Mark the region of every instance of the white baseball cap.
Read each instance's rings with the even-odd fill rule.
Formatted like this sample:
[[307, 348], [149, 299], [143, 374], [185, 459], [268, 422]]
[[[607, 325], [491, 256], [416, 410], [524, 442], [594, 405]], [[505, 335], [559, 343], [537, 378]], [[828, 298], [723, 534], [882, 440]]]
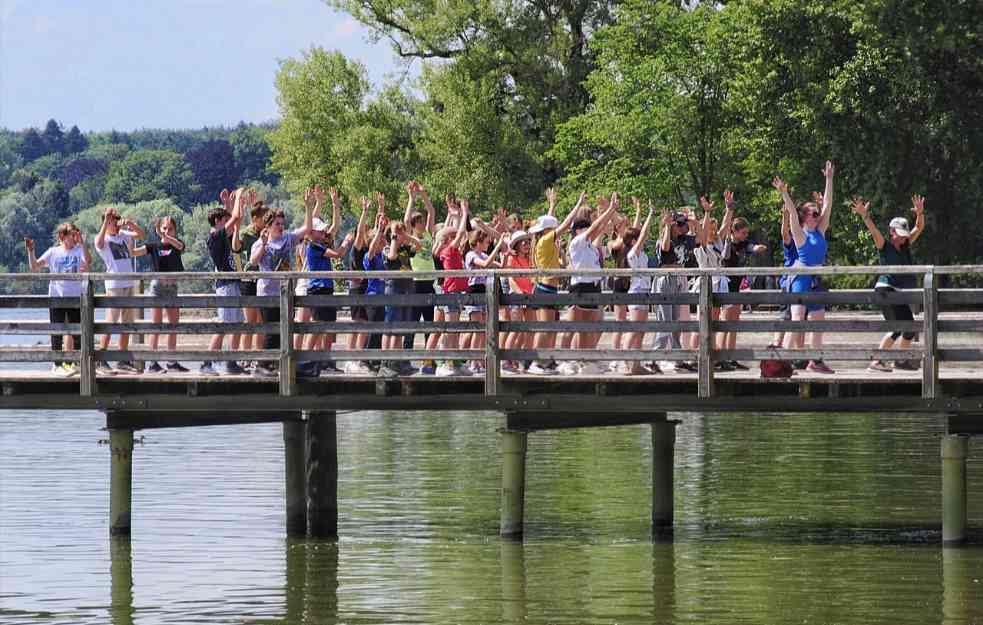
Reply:
[[319, 218], [314, 218], [312, 224], [312, 230], [324, 231], [329, 229], [329, 225], [324, 221]]
[[559, 226], [559, 222], [555, 217], [548, 215], [541, 215], [529, 230], [529, 234], [537, 234], [548, 229], [554, 229]]
[[895, 217], [890, 221], [889, 226], [898, 236], [905, 237], [910, 236], [910, 228], [907, 219], [903, 217]]

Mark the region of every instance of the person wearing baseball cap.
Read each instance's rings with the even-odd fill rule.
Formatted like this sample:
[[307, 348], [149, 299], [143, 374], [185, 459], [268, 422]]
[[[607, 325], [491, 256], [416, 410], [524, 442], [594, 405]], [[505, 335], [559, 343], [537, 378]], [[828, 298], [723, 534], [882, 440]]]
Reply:
[[[902, 217], [894, 217], [889, 223], [889, 239], [882, 235], [869, 213], [869, 203], [858, 197], [853, 198], [852, 210], [861, 217], [873, 239], [878, 252], [880, 266], [912, 265], [911, 244], [921, 236], [925, 225], [923, 196], [915, 195], [912, 199], [912, 210], [916, 218], [914, 229], [909, 227], [908, 219]], [[883, 274], [878, 277], [875, 289], [879, 291], [893, 291], [899, 289], [917, 289], [917, 280], [913, 274]], [[900, 350], [908, 349], [912, 340], [918, 335], [914, 332], [905, 332], [895, 331], [885, 335], [880, 342], [879, 349], [886, 350], [896, 346]], [[882, 313], [885, 320], [902, 322], [915, 320], [910, 305], [900, 304], [887, 304], [882, 306]], [[891, 372], [893, 367], [881, 360], [874, 360], [869, 364], [868, 371], [875, 372]], [[895, 361], [893, 369], [911, 371], [918, 370], [917, 364], [910, 361]]]

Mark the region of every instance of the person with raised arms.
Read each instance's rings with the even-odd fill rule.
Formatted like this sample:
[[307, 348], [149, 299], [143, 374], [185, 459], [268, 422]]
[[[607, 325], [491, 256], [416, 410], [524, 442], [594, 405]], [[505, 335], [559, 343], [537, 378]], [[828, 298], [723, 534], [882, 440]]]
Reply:
[[[895, 217], [889, 223], [889, 238], [884, 237], [871, 217], [869, 210], [870, 204], [859, 197], [853, 198], [852, 211], [861, 217], [878, 251], [878, 263], [883, 266], [900, 266], [913, 264], [911, 245], [921, 236], [925, 229], [924, 198], [916, 194], [912, 199], [912, 211], [916, 217], [914, 228], [910, 228], [906, 217]], [[899, 289], [917, 289], [917, 277], [911, 274], [881, 274], [876, 281], [875, 289], [880, 292], [892, 292]], [[908, 349], [917, 334], [911, 331], [896, 331], [885, 334], [877, 349], [888, 350], [895, 347], [900, 350]], [[910, 322], [914, 320], [913, 312], [910, 306], [905, 304], [887, 304], [882, 306], [882, 313], [885, 321]], [[893, 367], [882, 360], [873, 360], [867, 370], [874, 372], [891, 372]], [[906, 360], [901, 360], [894, 363], [893, 369], [912, 371], [917, 370], [918, 366]]]
[[[634, 270], [640, 270], [647, 269], [649, 264], [647, 255], [644, 250], [653, 218], [654, 208], [650, 202], [647, 215], [640, 228], [632, 227], [627, 230], [622, 237], [624, 246], [628, 249], [626, 257], [627, 267]], [[626, 361], [623, 369], [624, 375], [645, 375], [662, 373], [658, 365], [653, 363], [651, 367], [645, 367], [638, 361]], [[647, 275], [632, 275], [628, 289], [629, 294], [649, 293], [652, 287], [651, 277]], [[643, 342], [644, 332], [634, 331], [625, 334], [622, 340], [622, 348], [628, 352], [640, 350]], [[648, 320], [649, 312], [649, 306], [645, 304], [628, 304], [629, 322], [644, 322]]]
[[[428, 272], [434, 270], [433, 244], [435, 231], [435, 209], [423, 185], [416, 181], [411, 181], [407, 184], [408, 200], [403, 221], [410, 234], [420, 241], [420, 246], [409, 260], [413, 272]], [[435, 314], [434, 307], [429, 305], [418, 305], [411, 308], [409, 320], [433, 323]], [[415, 277], [413, 293], [420, 295], [435, 295], [435, 280]], [[431, 359], [422, 363], [420, 374], [431, 375], [435, 373], [436, 365]], [[415, 334], [410, 333], [404, 336], [404, 349], [413, 350]], [[417, 197], [422, 201], [426, 209], [426, 215], [414, 210]], [[424, 346], [428, 341], [430, 333], [424, 332]]]
[[[562, 269], [560, 257], [559, 237], [569, 229], [580, 214], [587, 196], [586, 190], [581, 193], [575, 206], [561, 223], [555, 216], [556, 204], [556, 191], [550, 187], [546, 193], [549, 207], [546, 215], [541, 215], [530, 228], [529, 233], [534, 236], [533, 251], [534, 265], [539, 269]], [[562, 278], [537, 276], [534, 287], [534, 295], [543, 295], [558, 294]], [[535, 350], [553, 349], [556, 343], [556, 331], [543, 331], [535, 333], [534, 346]], [[557, 322], [558, 312], [557, 307], [553, 305], [537, 305], [537, 320], [541, 322]], [[550, 375], [555, 373], [549, 362], [538, 361], [531, 364], [528, 372], [539, 375]]]
[[[773, 185], [781, 194], [783, 201], [783, 210], [789, 214], [789, 225], [799, 258], [794, 266], [807, 267], [820, 266], [825, 263], [828, 247], [825, 235], [830, 224], [833, 201], [833, 179], [835, 170], [831, 161], [827, 161], [822, 171], [826, 182], [821, 211], [814, 203], [809, 202], [796, 206], [789, 193], [787, 184], [777, 176], [773, 179]], [[790, 291], [794, 293], [804, 293], [817, 292], [823, 290], [817, 275], [797, 275], [792, 279]], [[786, 333], [785, 342], [785, 349], [804, 348], [804, 333]], [[808, 362], [806, 369], [813, 372], [831, 374], [835, 372], [821, 359], [813, 359]], [[796, 321], [806, 320], [807, 306], [795, 304], [791, 308], [792, 319]], [[822, 346], [823, 334], [815, 331], [812, 335], [812, 349], [819, 350]], [[822, 321], [825, 317], [825, 310], [817, 310], [814, 319]]]
[[[91, 263], [91, 259], [81, 231], [71, 223], [62, 223], [57, 227], [55, 232], [58, 244], [47, 249], [39, 258], [35, 258], [35, 243], [30, 237], [24, 237], [30, 271], [36, 272], [45, 267], [53, 274], [74, 274], [87, 272]], [[77, 280], [65, 280], [53, 279], [48, 281], [48, 296], [78, 298], [82, 293], [82, 282]], [[81, 323], [81, 312], [79, 308], [50, 307], [49, 312], [49, 323]], [[81, 346], [80, 336], [73, 335], [51, 334], [50, 339], [52, 351], [62, 351], [63, 345], [66, 351], [78, 350]], [[79, 374], [79, 368], [73, 363], [55, 361], [50, 370], [60, 377], [67, 377]]]
[[[254, 243], [250, 258], [251, 263], [258, 266], [261, 272], [289, 271], [296, 246], [301, 243], [312, 227], [314, 210], [317, 200], [313, 189], [308, 189], [304, 196], [305, 213], [302, 225], [292, 231], [286, 231], [286, 218], [283, 210], [273, 210], [266, 215], [266, 227], [262, 232], [259, 240]], [[279, 296], [281, 287], [280, 279], [261, 278], [257, 282], [257, 292], [259, 296]], [[263, 309], [263, 323], [277, 323], [281, 320], [279, 307]], [[267, 350], [279, 349], [280, 345], [279, 333], [265, 334], [263, 347]], [[275, 370], [269, 362], [260, 362], [253, 371], [256, 376], [275, 376]]]
[[[94, 241], [94, 245], [105, 265], [107, 273], [133, 273], [136, 269], [131, 250], [135, 245], [135, 240], [144, 238], [146, 233], [142, 228], [130, 219], [121, 218], [116, 208], [108, 206], [104, 212], [101, 228]], [[131, 278], [119, 279], [106, 279], [106, 294], [111, 297], [131, 297], [136, 295], [137, 280]], [[106, 312], [106, 322], [111, 323], [131, 323], [135, 321], [136, 308], [109, 308]], [[115, 372], [108, 362], [100, 362], [95, 369], [99, 374], [112, 375], [117, 372], [130, 373], [140, 373], [133, 362], [122, 361], [117, 364]], [[126, 351], [129, 346], [130, 333], [120, 332], [118, 345], [119, 351]], [[101, 350], [108, 350], [112, 335], [107, 334], [102, 337]]]
[[[367, 253], [370, 239], [374, 237], [374, 232], [368, 227], [367, 218], [370, 201], [367, 196], [361, 196], [358, 201], [361, 207], [353, 241], [352, 240], [349, 270], [361, 272], [365, 270], [363, 262]], [[343, 369], [345, 373], [356, 375], [367, 375], [373, 373], [367, 361], [359, 361], [351, 360], [346, 362]], [[348, 339], [348, 351], [354, 351], [364, 349], [370, 334], [362, 332], [350, 332]], [[358, 296], [366, 294], [367, 281], [362, 277], [349, 280], [348, 291], [349, 295]], [[364, 323], [368, 321], [367, 309], [366, 305], [351, 305], [350, 310], [350, 320], [355, 323]]]
[[[447, 225], [439, 231], [434, 244], [436, 257], [440, 263], [443, 271], [464, 270], [464, 259], [463, 252], [468, 242], [469, 204], [467, 199], [462, 199], [459, 205], [455, 204], [452, 198], [448, 195], [449, 224], [456, 218], [454, 225]], [[445, 295], [468, 293], [468, 278], [460, 276], [448, 276], [443, 279], [442, 290]], [[449, 359], [444, 361], [437, 367], [436, 375], [441, 377], [473, 375], [471, 370]], [[444, 350], [453, 350], [458, 349], [460, 342], [459, 334], [454, 332], [444, 332], [440, 339]], [[459, 321], [462, 308], [455, 303], [442, 306], [444, 318], [451, 323]]]
[[[207, 217], [210, 227], [206, 240], [206, 246], [215, 271], [220, 274], [235, 272], [234, 249], [237, 228], [242, 217], [245, 189], [240, 188], [230, 195], [225, 189], [220, 196], [224, 206], [209, 210]], [[240, 283], [238, 279], [218, 277], [215, 281], [215, 292], [217, 296], [228, 297], [241, 297]], [[243, 323], [244, 317], [241, 307], [233, 305], [226, 307], [217, 307], [217, 318], [220, 323]], [[225, 332], [216, 332], [211, 338], [208, 351], [217, 352], [222, 350]], [[226, 363], [226, 374], [241, 374], [246, 372], [231, 357]], [[202, 363], [198, 373], [211, 376], [218, 375], [211, 360]], [[239, 351], [242, 333], [230, 333], [230, 351]]]
[[[256, 199], [256, 192], [248, 190], [245, 206], [249, 206], [250, 223], [246, 227], [238, 229], [238, 236], [234, 246], [237, 261], [236, 266], [239, 271], [255, 271], [259, 268], [249, 262], [252, 247], [258, 239], [265, 226], [265, 217], [270, 209], [263, 202]], [[241, 346], [244, 351], [250, 351], [255, 347], [260, 348], [263, 340], [261, 333], [247, 333], [242, 336]], [[262, 320], [261, 308], [252, 306], [243, 307], [245, 322], [249, 324], [260, 324]], [[242, 279], [240, 283], [240, 291], [242, 296], [256, 296], [256, 279]], [[231, 215], [231, 204], [226, 208]]]
[[[183, 242], [177, 238], [177, 225], [174, 217], [167, 216], [154, 222], [154, 229], [159, 242], [148, 242], [131, 250], [132, 257], [146, 256], [150, 256], [153, 272], [184, 272], [182, 257], [185, 246]], [[154, 278], [150, 284], [150, 294], [154, 297], [176, 297], [178, 292], [177, 280], [172, 278]], [[175, 326], [179, 323], [180, 309], [176, 306], [151, 308], [152, 323], [161, 324], [166, 319], [167, 324]], [[149, 343], [149, 351], [157, 351], [163, 338], [166, 342], [167, 351], [177, 351], [177, 335], [173, 333], [167, 334], [151, 333]], [[163, 367], [157, 361], [146, 363], [145, 373], [185, 373], [189, 370], [175, 360]]]

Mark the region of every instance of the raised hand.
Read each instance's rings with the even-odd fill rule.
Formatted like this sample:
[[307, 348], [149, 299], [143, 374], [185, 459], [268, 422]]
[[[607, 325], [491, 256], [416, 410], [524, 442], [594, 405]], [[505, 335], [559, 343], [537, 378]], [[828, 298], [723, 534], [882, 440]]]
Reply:
[[924, 211], [924, 197], [916, 194], [917, 195], [912, 196], [912, 210], [915, 214], [917, 216], [921, 215]]
[[333, 206], [337, 206], [340, 202], [340, 195], [338, 189], [335, 187], [329, 187], [328, 192], [330, 198]]
[[725, 208], [730, 209], [734, 208], [735, 204], [734, 195], [733, 191], [729, 190], [725, 190], [723, 193], [723, 197], [725, 204]]
[[367, 211], [370, 205], [370, 201], [368, 197], [363, 195], [364, 196], [360, 196], [359, 200], [363, 214]]
[[824, 197], [823, 193], [813, 191], [811, 195], [815, 204], [818, 206], [822, 206], [823, 204]]
[[376, 201], [380, 213], [384, 213], [385, 209], [385, 199], [384, 195], [380, 192], [377, 191], [373, 193], [373, 196]]
[[835, 168], [832, 162], [828, 160], [825, 164], [825, 166], [821, 171], [825, 178], [832, 178], [835, 172]]
[[268, 242], [270, 234], [269, 229], [270, 228], [265, 228], [261, 231], [260, 236], [260, 238], [262, 241], [264, 245]]
[[555, 188], [551, 187], [547, 188], [545, 193], [547, 201], [551, 206], [555, 205], [557, 197], [557, 194]]
[[778, 190], [780, 194], [784, 195], [788, 193], [788, 186], [786, 182], [776, 175], [773, 179], [772, 186]]
[[324, 193], [320, 186], [316, 185], [313, 189], [315, 199], [318, 205], [323, 205], [324, 197]]
[[28, 252], [34, 252], [35, 248], [35, 243], [32, 238], [28, 237], [24, 237], [24, 241], [25, 247]]
[[864, 202], [863, 198], [856, 196], [852, 199], [851, 211], [863, 218], [868, 217], [870, 202]]
[[355, 233], [350, 231], [344, 238], [342, 243], [342, 247], [347, 247], [354, 241]]
[[699, 199], [702, 207], [706, 213], [712, 213], [715, 208], [715, 204], [711, 201], [707, 200], [707, 198], [702, 195]]
[[224, 204], [222, 205], [227, 205], [230, 197], [230, 193], [228, 189], [223, 188], [219, 195], [220, 201]]

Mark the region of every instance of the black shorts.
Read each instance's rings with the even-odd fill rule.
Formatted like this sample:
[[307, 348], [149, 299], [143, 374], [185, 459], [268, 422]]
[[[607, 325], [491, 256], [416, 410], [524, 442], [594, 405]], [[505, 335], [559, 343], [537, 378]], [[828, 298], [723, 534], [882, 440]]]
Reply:
[[[350, 313], [352, 321], [368, 321], [368, 317], [365, 306], [350, 306]], [[349, 290], [349, 295], [365, 295], [366, 286], [363, 280], [363, 283], [351, 286]]]
[[362, 306], [365, 316], [364, 322], [380, 323], [385, 320], [385, 314], [386, 306]]
[[[599, 284], [595, 283], [579, 283], [570, 285], [569, 293], [574, 294], [578, 294], [601, 293], [601, 288]], [[576, 307], [586, 310], [596, 310], [599, 306], [596, 304], [577, 304]]]
[[731, 275], [733, 276], [728, 276], [728, 293], [739, 293], [741, 285], [743, 281], [743, 277], [739, 276], [735, 276]]
[[[335, 322], [337, 319], [337, 308], [329, 306], [319, 306], [312, 309], [312, 320], [322, 322]], [[309, 288], [307, 295], [332, 295], [334, 289], [322, 288]]]
[[242, 280], [240, 283], [240, 296], [257, 296], [257, 284], [255, 280]]

